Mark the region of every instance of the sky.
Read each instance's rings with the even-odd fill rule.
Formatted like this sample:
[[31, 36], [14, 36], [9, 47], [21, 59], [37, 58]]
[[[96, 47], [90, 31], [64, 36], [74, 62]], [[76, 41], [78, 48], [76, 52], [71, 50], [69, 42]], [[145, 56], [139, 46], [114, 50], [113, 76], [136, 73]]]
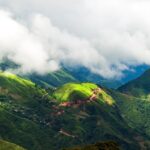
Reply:
[[83, 66], [98, 74], [105, 78], [122, 78], [125, 71], [132, 71], [132, 68], [143, 65], [150, 65], [150, 0], [0, 0], [0, 63], [6, 57], [12, 61], [20, 65], [20, 68], [14, 71], [22, 73], [30, 73], [35, 72], [41, 74], [46, 74], [46, 73], [58, 70], [62, 67], [62, 64], [70, 67]]

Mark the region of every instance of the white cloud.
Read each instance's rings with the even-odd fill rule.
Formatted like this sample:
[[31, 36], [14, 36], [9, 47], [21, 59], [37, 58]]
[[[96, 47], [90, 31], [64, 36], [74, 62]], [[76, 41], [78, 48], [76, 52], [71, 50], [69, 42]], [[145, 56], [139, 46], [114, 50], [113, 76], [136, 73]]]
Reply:
[[130, 68], [130, 66], [135, 66], [143, 64], [150, 65], [150, 19], [150, 2], [147, 0], [91, 0], [93, 1], [85, 0], [41, 0], [31, 0], [33, 1], [25, 0], [13, 0], [13, 2], [9, 0], [4, 1], [0, 0], [1, 7], [0, 16], [0, 48], [1, 56], [7, 56], [15, 62], [21, 65], [20, 71], [25, 72], [32, 72], [45, 73], [59, 69], [62, 63], [73, 66], [78, 65], [82, 65], [89, 68], [90, 70], [107, 78], [122, 76], [123, 71]]

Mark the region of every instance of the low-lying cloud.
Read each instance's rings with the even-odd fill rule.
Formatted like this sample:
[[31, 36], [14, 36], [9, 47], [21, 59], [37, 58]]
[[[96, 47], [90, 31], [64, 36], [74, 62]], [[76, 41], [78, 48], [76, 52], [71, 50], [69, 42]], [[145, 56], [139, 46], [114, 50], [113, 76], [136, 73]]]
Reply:
[[8, 0], [4, 1], [0, 0], [1, 7], [0, 14], [0, 62], [5, 57], [20, 65], [20, 67], [17, 71], [23, 73], [29, 73], [34, 72], [42, 74], [58, 70], [62, 64], [73, 67], [76, 66], [83, 66], [88, 68], [93, 72], [98, 74], [106, 78], [123, 77], [123, 71], [128, 70], [132, 67], [144, 64], [150, 65], [150, 9], [149, 11], [150, 2], [145, 0], [106, 0], [105, 2], [101, 0], [95, 0], [91, 1], [87, 0], [60, 0], [54, 0], [56, 1], [48, 0], [43, 1], [41, 0], [36, 1], [22, 0], [14, 0], [14, 4]]

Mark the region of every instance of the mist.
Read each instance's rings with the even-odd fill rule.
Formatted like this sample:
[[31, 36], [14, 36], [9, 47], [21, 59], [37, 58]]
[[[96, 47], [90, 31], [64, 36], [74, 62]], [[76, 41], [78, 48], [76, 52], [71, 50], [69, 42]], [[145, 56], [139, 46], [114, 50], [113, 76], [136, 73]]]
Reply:
[[54, 0], [56, 1], [48, 0], [43, 1], [41, 0], [36, 1], [22, 0], [14, 0], [13, 2], [9, 0], [4, 1], [0, 0], [1, 7], [0, 8], [0, 54], [1, 52], [0, 61], [2, 61], [4, 57], [6, 57], [20, 66], [16, 71], [22, 73], [30, 73], [35, 72], [40, 74], [44, 74], [58, 70], [64, 65], [72, 67], [79, 66], [83, 66], [89, 69], [94, 73], [98, 74], [105, 78], [120, 78], [124, 76], [123, 71], [129, 70], [133, 67], [145, 64], [146, 65], [150, 65], [150, 18], [150, 2], [146, 0], [104, 0], [106, 1], [96, 0], [91, 1], [87, 0]]

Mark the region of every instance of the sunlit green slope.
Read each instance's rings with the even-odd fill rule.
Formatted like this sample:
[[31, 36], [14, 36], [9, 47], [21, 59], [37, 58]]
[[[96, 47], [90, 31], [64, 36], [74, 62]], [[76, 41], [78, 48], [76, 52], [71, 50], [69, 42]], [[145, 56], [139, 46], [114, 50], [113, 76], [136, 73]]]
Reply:
[[99, 87], [98, 86], [98, 85], [91, 83], [70, 83], [66, 84], [57, 89], [54, 93], [54, 97], [61, 102], [69, 101], [82, 100], [86, 100], [91, 99], [89, 98], [93, 95], [97, 96], [95, 97], [102, 102], [107, 103], [111, 105], [114, 103], [114, 100], [103, 90]]
[[36, 84], [32, 82], [29, 80], [24, 79], [18, 76], [8, 72], [0, 72], [0, 99], [3, 99], [4, 96], [6, 100], [10, 98], [16, 100], [16, 102], [25, 103], [31, 103], [31, 100], [35, 98], [33, 97], [43, 96], [43, 94], [46, 94], [45, 90], [41, 89], [36, 87]]
[[25, 149], [15, 144], [2, 140], [0, 140], [0, 150], [25, 150]]
[[[76, 136], [77, 138], [78, 143], [81, 139], [82, 143], [87, 142], [91, 143], [100, 140], [112, 140], [116, 141], [125, 149], [130, 149], [132, 146], [132, 149], [138, 149], [138, 145], [134, 139], [131, 138], [134, 134], [132, 130], [128, 126], [121, 116], [120, 117], [119, 111], [112, 97], [106, 93], [103, 89], [94, 84], [90, 83], [82, 83], [78, 84], [74, 83], [69, 83], [62, 86], [55, 91], [53, 96], [60, 104], [64, 109], [66, 113], [63, 114], [61, 119], [63, 119], [63, 121], [62, 125], [58, 125], [58, 122], [56, 122], [59, 128], [63, 129], [72, 135]], [[94, 95], [96, 90], [96, 96], [93, 100], [89, 101], [93, 95], [94, 92]], [[58, 140], [60, 143], [65, 140], [60, 137]], [[68, 104], [68, 107], [65, 107], [65, 104]], [[66, 122], [67, 124], [64, 123]]]
[[[28, 80], [22, 78], [11, 73], [5, 72], [0, 72], [0, 137], [7, 141], [12, 141], [10, 142], [15, 143], [24, 147], [28, 149], [37, 150], [48, 149], [50, 146], [50, 141], [49, 139], [51, 135], [49, 135], [45, 134], [45, 129], [41, 130], [41, 125], [40, 121], [41, 121], [45, 114], [51, 112], [44, 106], [47, 100], [49, 100], [49, 96], [47, 94], [45, 90], [39, 88], [32, 82]], [[46, 132], [50, 134], [48, 129]], [[43, 100], [43, 104], [41, 104], [42, 102]]]

